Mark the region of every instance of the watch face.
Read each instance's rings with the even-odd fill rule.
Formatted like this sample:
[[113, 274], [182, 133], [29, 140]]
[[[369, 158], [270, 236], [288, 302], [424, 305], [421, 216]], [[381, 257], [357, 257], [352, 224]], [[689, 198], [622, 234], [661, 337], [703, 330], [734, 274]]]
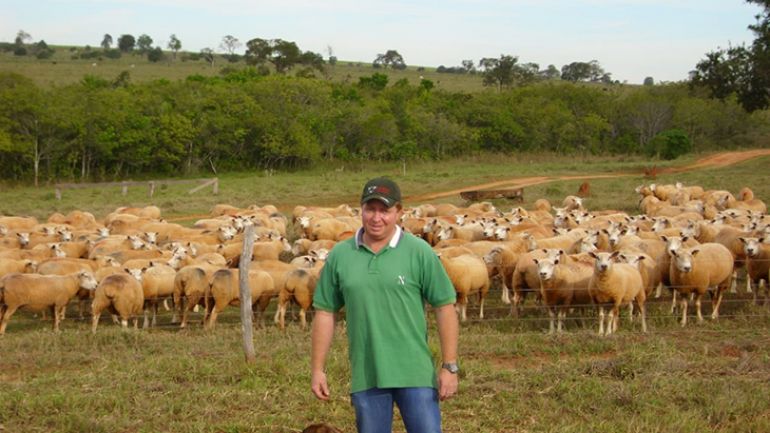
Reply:
[[451, 373], [456, 374], [459, 370], [459, 366], [455, 363], [444, 363], [441, 367], [447, 370]]

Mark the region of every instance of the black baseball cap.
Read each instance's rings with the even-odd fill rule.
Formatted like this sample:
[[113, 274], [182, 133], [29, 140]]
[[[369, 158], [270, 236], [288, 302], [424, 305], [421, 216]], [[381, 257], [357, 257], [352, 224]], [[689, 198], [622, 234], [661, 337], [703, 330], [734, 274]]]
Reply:
[[397, 184], [390, 179], [383, 177], [379, 177], [368, 181], [364, 186], [361, 198], [361, 205], [371, 200], [376, 199], [382, 202], [389, 208], [401, 201], [401, 193]]

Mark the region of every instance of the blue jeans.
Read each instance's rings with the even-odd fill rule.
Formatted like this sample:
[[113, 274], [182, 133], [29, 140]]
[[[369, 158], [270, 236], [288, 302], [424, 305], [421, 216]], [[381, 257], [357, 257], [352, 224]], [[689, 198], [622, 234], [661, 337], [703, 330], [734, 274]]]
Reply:
[[398, 407], [405, 425], [407, 433], [441, 433], [441, 419], [438, 401], [438, 392], [433, 388], [374, 388], [350, 394], [351, 400], [355, 409], [357, 429], [359, 433], [392, 433], [393, 407], [394, 402]]

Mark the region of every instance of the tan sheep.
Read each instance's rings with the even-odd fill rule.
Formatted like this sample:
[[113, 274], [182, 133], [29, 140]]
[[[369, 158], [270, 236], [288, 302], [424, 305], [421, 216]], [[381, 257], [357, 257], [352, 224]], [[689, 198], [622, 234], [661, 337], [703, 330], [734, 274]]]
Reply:
[[[176, 323], [179, 319], [178, 313], [181, 313], [181, 319], [180, 328], [186, 328], [189, 312], [198, 306], [205, 306], [205, 298], [209, 290], [211, 278], [215, 272], [221, 268], [221, 267], [204, 263], [186, 266], [177, 271], [174, 281], [174, 291], [173, 295], [174, 307], [174, 314], [172, 319], [172, 323]], [[201, 323], [205, 325], [206, 317], [205, 313]]]
[[556, 249], [547, 250], [539, 249], [525, 253], [520, 254], [508, 285], [513, 292], [513, 297], [511, 300], [508, 293], [505, 289], [502, 295], [502, 301], [507, 304], [511, 303], [511, 314], [515, 317], [519, 315], [519, 307], [525, 300], [528, 294], [536, 291], [538, 300], [540, 297], [539, 289], [540, 283], [537, 266], [534, 260], [548, 257], [554, 258], [560, 256], [560, 250]]
[[730, 285], [733, 277], [733, 257], [729, 250], [721, 244], [713, 243], [707, 243], [690, 249], [681, 249], [672, 253], [673, 257], [670, 266], [670, 277], [672, 286], [682, 297], [680, 304], [682, 308], [682, 316], [681, 325], [685, 327], [687, 320], [687, 308], [689, 295], [694, 293], [698, 319], [699, 323], [703, 321], [701, 310], [701, 297], [712, 287], [716, 288], [711, 318], [716, 320], [723, 295]]
[[[143, 328], [154, 327], [157, 325], [157, 314], [159, 305], [167, 299], [173, 297], [174, 289], [174, 283], [176, 275], [176, 270], [168, 265], [159, 264], [148, 267], [138, 268], [127, 268], [127, 272], [139, 281], [142, 285], [144, 300], [144, 307], [143, 305], [144, 317]], [[151, 310], [152, 318], [150, 323], [149, 314]]]
[[23, 274], [17, 273], [7, 275], [0, 280], [0, 334], [3, 334], [11, 317], [19, 307], [34, 311], [42, 311], [50, 308], [54, 316], [54, 322], [53, 327], [54, 331], [59, 331], [59, 325], [64, 318], [67, 305], [80, 289], [95, 290], [97, 283], [93, 274], [83, 271], [63, 276], [53, 275]]
[[557, 258], [551, 258], [533, 259], [538, 269], [538, 274], [540, 281], [540, 292], [542, 301], [549, 315], [549, 333], [563, 332], [563, 322], [572, 305], [586, 305], [590, 303], [591, 299], [588, 293], [588, 285], [593, 275], [593, 266], [585, 261], [575, 260], [561, 252]]
[[138, 318], [142, 313], [144, 302], [143, 290], [140, 282], [130, 275], [124, 273], [110, 275], [103, 279], [96, 288], [92, 305], [92, 333], [96, 333], [97, 326], [102, 313], [106, 309], [113, 314], [118, 316], [122, 327], [127, 328], [129, 319], [134, 319], [134, 328], [138, 328]]
[[307, 326], [306, 312], [311, 308], [313, 296], [320, 272], [323, 266], [321, 264], [310, 269], [296, 269], [288, 273], [285, 284], [279, 295], [278, 302], [278, 308], [276, 314], [276, 322], [281, 330], [285, 329], [285, 317], [288, 304], [295, 303], [300, 307], [300, 326], [303, 331]]
[[450, 278], [457, 294], [457, 301], [456, 306], [463, 322], [467, 320], [467, 309], [468, 297], [472, 295], [478, 295], [480, 309], [479, 318], [483, 320], [484, 314], [484, 300], [489, 290], [490, 282], [486, 265], [483, 260], [474, 255], [463, 255], [451, 258], [445, 258], [440, 256], [441, 262]]
[[[228, 305], [240, 305], [239, 269], [221, 269], [213, 274], [210, 286], [210, 300], [207, 296], [207, 312], [208, 319], [206, 323], [206, 328], [212, 328], [215, 326], [217, 317]], [[248, 283], [251, 295], [252, 311], [255, 311], [258, 306], [261, 298], [265, 293], [273, 290], [273, 281], [271, 276], [267, 272], [254, 270], [249, 270], [248, 274]]]
[[[637, 267], [624, 263], [615, 263], [615, 259], [620, 253], [616, 251], [612, 253], [603, 252], [597, 253], [592, 252], [588, 254], [595, 259], [594, 271], [588, 287], [589, 294], [593, 302], [599, 309], [599, 335], [610, 335], [617, 331], [619, 321], [620, 307], [627, 304], [631, 305], [631, 317], [633, 317], [633, 302], [635, 301], [640, 312], [642, 331], [647, 333], [646, 318], [646, 309], [645, 305], [646, 297], [641, 275]], [[608, 305], [610, 309], [605, 329], [605, 309]]]

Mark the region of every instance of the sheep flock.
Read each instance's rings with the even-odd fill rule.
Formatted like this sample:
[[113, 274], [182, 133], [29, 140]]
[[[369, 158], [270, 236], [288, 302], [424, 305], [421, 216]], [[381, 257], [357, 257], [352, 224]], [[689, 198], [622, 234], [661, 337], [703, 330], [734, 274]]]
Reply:
[[[689, 306], [694, 304], [697, 321], [704, 321], [701, 306], [705, 293], [711, 295], [711, 319], [717, 319], [723, 298], [748, 293], [755, 303], [769, 304], [770, 222], [766, 205], [745, 187], [735, 195], [725, 190], [711, 190], [679, 184], [638, 186], [639, 213], [585, 209], [582, 198], [568, 195], [558, 206], [540, 198], [531, 208], [501, 209], [486, 201], [460, 207], [450, 204], [425, 204], [405, 208], [399, 225], [431, 245], [446, 269], [458, 295], [456, 307], [462, 321], [467, 321], [469, 299], [478, 304], [478, 320], [484, 320], [484, 302], [492, 287], [506, 306], [505, 314], [519, 319], [527, 302], [548, 317], [550, 333], [565, 332], [569, 315], [586, 317], [595, 322], [599, 335], [616, 333], [622, 318], [624, 328], [648, 331], [646, 315], [654, 298], [671, 297], [670, 307], [660, 302], [671, 318], [686, 327]], [[84, 210], [50, 215], [45, 223], [30, 217], [0, 216], [0, 334], [5, 333], [12, 317], [19, 309], [52, 315], [54, 331], [59, 331], [66, 315], [92, 319], [92, 331], [96, 333], [102, 313], [108, 310], [114, 322], [126, 327], [143, 319], [143, 328], [157, 326], [159, 308], [165, 308], [171, 318], [164, 325], [187, 327], [192, 317], [201, 317], [201, 325], [210, 329], [227, 306], [239, 305], [238, 272], [245, 227], [254, 226], [255, 238], [248, 278], [256, 326], [264, 327], [266, 309], [275, 302], [274, 324], [285, 329], [288, 309], [297, 307], [299, 327], [306, 329], [315, 286], [327, 255], [337, 242], [355, 235], [361, 224], [359, 210], [345, 204], [335, 207], [296, 206], [289, 218], [270, 205], [242, 208], [219, 203], [207, 218], [198, 220], [190, 227], [163, 221], [159, 207], [120, 207], [100, 220]]]

